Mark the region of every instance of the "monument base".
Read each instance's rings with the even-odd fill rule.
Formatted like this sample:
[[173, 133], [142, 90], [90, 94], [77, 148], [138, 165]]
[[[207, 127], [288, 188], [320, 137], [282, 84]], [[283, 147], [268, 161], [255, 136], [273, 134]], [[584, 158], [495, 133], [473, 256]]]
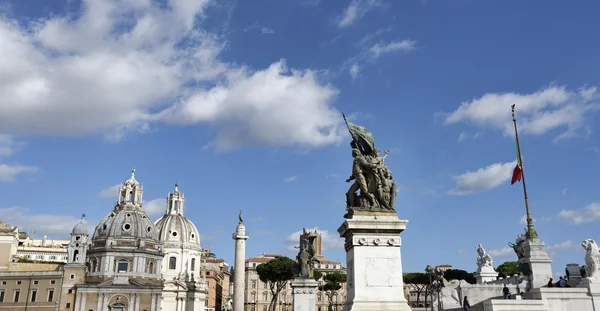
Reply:
[[529, 289], [544, 287], [552, 276], [552, 271], [551, 266], [552, 260], [548, 255], [545, 249], [544, 243], [538, 239], [528, 239], [523, 242], [522, 248], [524, 257], [519, 260], [519, 264], [527, 264], [530, 270], [529, 279]]
[[399, 220], [395, 212], [365, 211], [354, 209], [338, 230], [340, 236], [345, 238], [345, 246], [347, 262], [347, 297], [343, 311], [407, 311], [411, 310], [404, 296], [401, 256], [400, 250], [401, 246], [400, 233], [406, 229], [407, 220]]
[[478, 271], [474, 274], [477, 284], [483, 284], [497, 280], [498, 274], [496, 271], [494, 271], [493, 267], [485, 267]]
[[318, 286], [318, 282], [311, 278], [296, 278], [292, 280], [291, 285], [293, 293], [293, 311], [315, 311], [316, 307], [316, 295]]

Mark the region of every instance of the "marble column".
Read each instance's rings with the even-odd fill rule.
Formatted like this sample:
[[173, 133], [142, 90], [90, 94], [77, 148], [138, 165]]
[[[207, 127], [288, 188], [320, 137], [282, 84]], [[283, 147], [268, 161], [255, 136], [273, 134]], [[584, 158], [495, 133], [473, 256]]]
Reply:
[[245, 241], [249, 238], [246, 234], [241, 212], [240, 211], [239, 222], [235, 232], [232, 237], [235, 241], [234, 277], [233, 307], [233, 311], [243, 311], [244, 309], [245, 276], [245, 251], [246, 245]]

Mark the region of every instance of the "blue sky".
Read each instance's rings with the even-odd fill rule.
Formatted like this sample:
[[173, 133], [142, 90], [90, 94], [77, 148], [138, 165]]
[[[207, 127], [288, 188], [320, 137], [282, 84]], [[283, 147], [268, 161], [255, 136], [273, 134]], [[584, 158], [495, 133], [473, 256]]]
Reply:
[[428, 264], [447, 264], [474, 272], [477, 244], [481, 242], [499, 264], [515, 256], [505, 248], [523, 231], [524, 202], [521, 184], [509, 185], [516, 154], [509, 105], [516, 104], [531, 207], [537, 230], [554, 258], [554, 271], [562, 272], [566, 263], [583, 263], [582, 240], [595, 237], [600, 211], [597, 178], [600, 174], [598, 132], [600, 44], [596, 37], [598, 4], [557, 1], [532, 1], [514, 2], [462, 0], [453, 1], [325, 0], [185, 1], [58, 1], [0, 1], [0, 7], [0, 219], [49, 237], [64, 238], [83, 212], [92, 226], [113, 208], [116, 197], [110, 188], [127, 179], [132, 166], [137, 167], [136, 178], [143, 182], [146, 208], [156, 219], [164, 210], [164, 200], [176, 181], [186, 196], [186, 215], [198, 226], [204, 246], [231, 262], [233, 255], [232, 235], [239, 210], [244, 210], [249, 236], [247, 254], [282, 253], [291, 256], [296, 233], [303, 228], [319, 228], [325, 236], [326, 255], [333, 260], [346, 261], [342, 242], [335, 232], [343, 220], [347, 176], [351, 169], [351, 156], [341, 111], [373, 132], [379, 149], [392, 149], [387, 161], [400, 188], [396, 204], [400, 218], [410, 220], [403, 237], [403, 263], [405, 271], [420, 271]]

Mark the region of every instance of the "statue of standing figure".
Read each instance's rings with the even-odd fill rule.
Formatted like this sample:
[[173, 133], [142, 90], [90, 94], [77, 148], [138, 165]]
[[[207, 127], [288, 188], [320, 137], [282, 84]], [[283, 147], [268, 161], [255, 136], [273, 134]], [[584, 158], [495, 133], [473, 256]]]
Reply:
[[396, 182], [393, 179], [391, 172], [385, 163], [385, 159], [389, 153], [389, 149], [381, 157], [379, 149], [375, 148], [374, 141], [372, 134], [365, 128], [347, 121], [344, 115], [345, 122], [352, 137], [352, 142], [351, 142], [353, 162], [352, 173], [346, 182], [354, 181], [346, 194], [347, 205], [347, 209], [351, 210], [356, 209], [362, 209], [386, 211], [395, 211], [395, 200], [398, 189]]
[[314, 264], [321, 262], [315, 257], [315, 253], [313, 244], [315, 237], [310, 236], [306, 236], [301, 239], [300, 248], [299, 252], [297, 256], [297, 269], [296, 273], [298, 277], [308, 278], [313, 277]]

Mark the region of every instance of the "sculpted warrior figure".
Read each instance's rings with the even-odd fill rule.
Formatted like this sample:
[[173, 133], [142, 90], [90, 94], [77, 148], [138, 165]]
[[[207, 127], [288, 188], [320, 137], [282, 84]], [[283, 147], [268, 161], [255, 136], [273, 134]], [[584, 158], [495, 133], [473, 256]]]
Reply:
[[477, 264], [479, 268], [485, 267], [489, 267], [493, 266], [493, 262], [492, 257], [488, 254], [486, 252], [481, 243], [477, 247], [477, 251], [478, 255], [477, 260]]
[[345, 182], [355, 181], [350, 187], [346, 195], [348, 209], [351, 210], [355, 208], [367, 208], [371, 210], [388, 210], [393, 211], [395, 208], [395, 199], [398, 189], [391, 172], [384, 162], [390, 150], [386, 150], [383, 156], [380, 156], [380, 150], [375, 148], [374, 141], [371, 133], [365, 128], [347, 121], [344, 115], [345, 120], [352, 138], [351, 144], [353, 160], [352, 175]]

